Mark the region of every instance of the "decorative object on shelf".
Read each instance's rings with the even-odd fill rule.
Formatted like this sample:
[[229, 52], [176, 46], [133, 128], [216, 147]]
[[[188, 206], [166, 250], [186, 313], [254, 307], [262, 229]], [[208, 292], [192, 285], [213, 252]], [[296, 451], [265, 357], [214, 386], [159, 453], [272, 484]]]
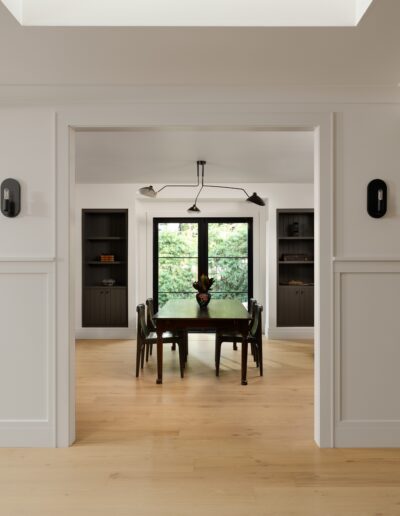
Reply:
[[116, 284], [116, 280], [111, 278], [109, 279], [103, 279], [101, 284], [107, 287], [111, 287], [115, 285]]
[[374, 218], [381, 218], [386, 214], [387, 210], [387, 185], [382, 179], [376, 179], [371, 181], [368, 185], [367, 192], [367, 210], [369, 215]]
[[193, 287], [199, 292], [196, 295], [196, 299], [201, 309], [202, 308], [206, 308], [209, 303], [211, 299], [211, 295], [209, 292], [212, 288], [214, 282], [214, 278], [209, 278], [206, 274], [202, 274], [199, 281], [193, 283]]
[[105, 263], [114, 262], [115, 260], [115, 255], [111, 255], [101, 254], [100, 257], [100, 262]]
[[[204, 183], [204, 168], [206, 161], [200, 159], [197, 163], [197, 184], [191, 185], [165, 185], [156, 191], [151, 185], [139, 189], [140, 194], [148, 197], [155, 198], [159, 192], [169, 187], [200, 187], [195, 199], [194, 204], [187, 210], [192, 213], [199, 213], [200, 211], [197, 205], [197, 201], [201, 192], [202, 192], [203, 188], [214, 188], [238, 190], [244, 192], [247, 197], [246, 201], [247, 201], [260, 206], [265, 206], [264, 200], [258, 196], [256, 192], [255, 192], [250, 196], [244, 188], [221, 185], [212, 185]], [[200, 166], [201, 168], [201, 181], [200, 178]]]
[[299, 223], [296, 221], [294, 222], [288, 226], [288, 228], [289, 236], [294, 237], [300, 236], [299, 235]]
[[310, 256], [306, 254], [283, 254], [281, 258], [281, 261], [289, 262], [292, 261], [303, 261], [305, 262], [309, 261], [313, 261], [313, 257]]
[[1, 185], [1, 211], [5, 217], [13, 218], [19, 215], [21, 207], [21, 189], [20, 184], [17, 180], [9, 178], [3, 181]]

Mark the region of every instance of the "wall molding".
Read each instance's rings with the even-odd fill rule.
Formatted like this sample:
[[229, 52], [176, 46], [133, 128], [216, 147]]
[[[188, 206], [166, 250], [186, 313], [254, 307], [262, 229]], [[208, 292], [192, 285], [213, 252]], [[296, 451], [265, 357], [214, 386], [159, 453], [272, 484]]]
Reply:
[[76, 331], [76, 339], [81, 340], [99, 340], [97, 339], [105, 340], [109, 339], [114, 340], [136, 340], [136, 328], [78, 328]]
[[268, 328], [266, 334], [268, 339], [273, 340], [295, 340], [310, 339], [314, 339], [314, 327], [275, 327], [273, 328]]
[[342, 412], [343, 393], [341, 388], [342, 382], [342, 373], [341, 368], [342, 360], [343, 338], [342, 289], [342, 282], [345, 275], [353, 275], [400, 274], [400, 258], [390, 257], [364, 257], [360, 258], [349, 257], [345, 258], [335, 258], [334, 263], [334, 294], [335, 298], [334, 309], [335, 314], [334, 318], [335, 322], [334, 333], [335, 350], [334, 367], [335, 371], [334, 380], [335, 402], [335, 438], [334, 445], [339, 448], [354, 447], [400, 447], [400, 420], [364, 419], [343, 419]]
[[56, 427], [55, 408], [56, 398], [55, 394], [56, 388], [56, 372], [55, 368], [56, 352], [55, 327], [55, 268], [54, 258], [48, 257], [41, 258], [35, 257], [4, 258], [0, 258], [0, 275], [43, 276], [46, 292], [45, 323], [46, 345], [44, 358], [46, 365], [46, 392], [45, 397], [46, 417], [40, 420], [19, 418], [11, 420], [7, 419], [0, 420], [0, 446], [5, 447], [54, 447], [56, 442]]

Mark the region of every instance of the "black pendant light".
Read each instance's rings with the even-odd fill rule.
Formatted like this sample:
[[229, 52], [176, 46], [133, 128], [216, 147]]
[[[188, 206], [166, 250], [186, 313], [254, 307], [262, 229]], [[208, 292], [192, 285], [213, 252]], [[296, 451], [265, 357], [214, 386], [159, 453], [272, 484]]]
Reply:
[[[168, 187], [196, 187], [201, 186], [198, 192], [193, 205], [188, 209], [188, 212], [195, 213], [200, 213], [200, 210], [197, 205], [197, 201], [200, 194], [203, 188], [216, 188], [238, 190], [243, 191], [247, 197], [247, 201], [260, 206], [265, 206], [265, 201], [254, 192], [250, 197], [245, 188], [227, 186], [223, 185], [212, 185], [204, 183], [204, 168], [206, 161], [200, 159], [197, 163], [197, 185], [166, 185], [155, 191], [151, 185], [139, 189], [140, 194], [145, 196], [155, 198], [159, 192]], [[200, 180], [200, 166], [201, 168], [201, 183]]]

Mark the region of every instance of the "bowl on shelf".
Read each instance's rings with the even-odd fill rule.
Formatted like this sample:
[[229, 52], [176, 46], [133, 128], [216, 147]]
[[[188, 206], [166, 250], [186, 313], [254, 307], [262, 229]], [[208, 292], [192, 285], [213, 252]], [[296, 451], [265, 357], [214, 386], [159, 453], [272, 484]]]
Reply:
[[116, 284], [116, 280], [114, 279], [103, 279], [102, 281], [102, 285], [107, 287], [111, 287], [115, 285]]

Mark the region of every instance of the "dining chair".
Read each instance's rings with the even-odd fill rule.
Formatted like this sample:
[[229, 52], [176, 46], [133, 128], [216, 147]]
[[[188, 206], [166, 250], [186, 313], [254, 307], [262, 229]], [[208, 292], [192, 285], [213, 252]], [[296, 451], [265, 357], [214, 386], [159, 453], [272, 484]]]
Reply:
[[[156, 332], [156, 323], [154, 319], [154, 302], [153, 298], [148, 298], [146, 301], [147, 313], [147, 317], [146, 317], [148, 329], [152, 332]], [[153, 350], [153, 343], [146, 348], [146, 362], [148, 362], [149, 354], [151, 357]], [[186, 345], [185, 361], [187, 361], [188, 348], [187, 335], [185, 333]], [[174, 352], [176, 349], [176, 342], [173, 342], [171, 348]]]
[[[145, 353], [148, 358], [150, 346], [157, 344], [157, 334], [149, 329], [146, 322], [145, 311], [145, 304], [139, 304], [136, 309], [137, 313], [137, 341], [136, 364], [136, 377], [139, 377], [139, 368], [143, 369], [144, 365]], [[177, 343], [179, 351], [180, 373], [182, 378], [184, 377], [185, 359], [185, 337], [184, 333], [175, 335], [170, 332], [163, 332], [162, 339], [163, 344], [168, 344]]]
[[[248, 334], [246, 337], [247, 342], [252, 346], [253, 355], [257, 365], [260, 369], [260, 376], [263, 376], [263, 361], [262, 338], [262, 315], [263, 307], [255, 302], [253, 308], [254, 316], [250, 325]], [[219, 376], [221, 352], [221, 347], [223, 342], [235, 342], [242, 341], [242, 337], [239, 333], [226, 331], [223, 330], [216, 333], [215, 352], [216, 376]]]
[[[256, 299], [252, 298], [250, 298], [248, 306], [248, 312], [251, 314], [252, 320], [254, 316], [254, 307], [257, 302]], [[233, 349], [236, 350], [238, 349], [237, 345], [237, 341], [233, 341]], [[253, 348], [252, 350], [252, 355], [253, 353]]]

